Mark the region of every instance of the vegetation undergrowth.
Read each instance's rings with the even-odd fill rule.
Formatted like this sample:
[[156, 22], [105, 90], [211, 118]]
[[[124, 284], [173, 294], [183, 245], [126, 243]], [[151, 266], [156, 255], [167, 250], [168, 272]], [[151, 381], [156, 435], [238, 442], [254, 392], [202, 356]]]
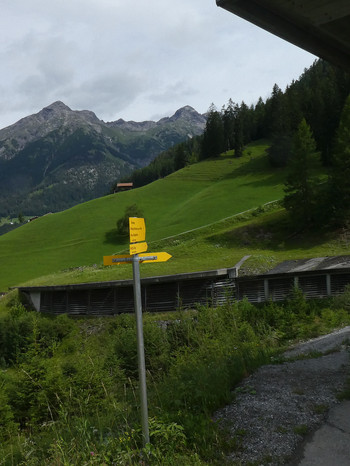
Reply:
[[71, 319], [65, 315], [50, 317], [26, 310], [14, 296], [0, 305], [0, 465], [21, 465], [152, 464], [176, 465], [224, 464], [228, 445], [226, 435], [211, 419], [215, 410], [233, 400], [236, 385], [259, 366], [278, 359], [278, 353], [293, 340], [309, 338], [350, 323], [349, 291], [339, 300], [317, 302], [307, 301], [297, 289], [292, 295], [284, 304], [268, 303], [256, 307], [246, 301], [228, 302], [219, 308], [199, 307], [191, 311], [180, 310], [170, 314], [144, 315], [144, 330], [150, 422], [150, 443], [143, 449], [140, 423], [135, 320], [133, 315], [120, 315], [113, 318], [87, 319]]

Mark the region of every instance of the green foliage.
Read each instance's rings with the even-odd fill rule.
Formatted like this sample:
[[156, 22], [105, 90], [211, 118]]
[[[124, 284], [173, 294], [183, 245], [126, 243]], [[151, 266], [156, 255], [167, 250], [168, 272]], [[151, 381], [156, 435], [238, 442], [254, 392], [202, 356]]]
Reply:
[[282, 133], [284, 134], [275, 135], [272, 140], [272, 144], [268, 150], [268, 153], [270, 164], [275, 167], [285, 167], [290, 159], [292, 151], [292, 138], [290, 134]]
[[[233, 144], [235, 158], [241, 157], [243, 155], [244, 139], [244, 112], [246, 108], [245, 104], [242, 102], [241, 108], [237, 105], [235, 106], [234, 113], [234, 146]], [[250, 142], [250, 138], [248, 141]]]
[[346, 285], [344, 292], [340, 294], [333, 299], [333, 305], [335, 309], [344, 309], [345, 311], [350, 313], [350, 285]]
[[337, 395], [337, 399], [340, 401], [346, 400], [350, 400], [350, 377], [348, 377], [346, 383], [346, 384], [343, 390]]
[[47, 317], [38, 320], [37, 314], [28, 312], [17, 298], [10, 305], [10, 310], [6, 313], [0, 315], [0, 359], [2, 367], [7, 367], [17, 361], [23, 356], [32, 344], [39, 345], [43, 351], [47, 351], [66, 336], [71, 330], [72, 326], [72, 322], [65, 314], [54, 319]]
[[[124, 316], [121, 323], [119, 323], [112, 335], [114, 343], [114, 350], [119, 362], [121, 368], [127, 376], [137, 376], [137, 347], [135, 319], [131, 316]], [[155, 322], [146, 321], [143, 328], [145, 351], [145, 356], [146, 364], [152, 372], [154, 378], [160, 373], [166, 369], [169, 363], [169, 343], [165, 333], [161, 327]]]
[[16, 436], [18, 427], [18, 424], [14, 420], [14, 415], [10, 405], [9, 400], [10, 395], [5, 389], [3, 385], [0, 386], [0, 442], [6, 441]]
[[330, 202], [332, 209], [331, 213], [332, 217], [332, 222], [337, 226], [343, 226], [348, 224], [350, 211], [350, 189], [349, 185], [350, 167], [350, 95], [346, 101], [341, 117], [339, 127], [337, 131], [335, 149], [333, 159], [333, 169], [330, 181]]
[[308, 432], [308, 427], [306, 425], [302, 424], [294, 427], [293, 430], [295, 434], [303, 436], [307, 434]]
[[206, 126], [204, 131], [200, 156], [200, 160], [208, 159], [206, 158], [219, 156], [221, 152], [223, 152], [225, 146], [224, 143], [224, 127], [220, 113], [216, 109], [214, 105], [212, 104], [208, 111]]
[[[200, 307], [194, 311], [182, 311], [167, 315], [166, 321], [157, 316], [144, 314], [144, 333], [148, 386], [151, 443], [143, 449], [139, 409], [135, 318], [131, 315], [121, 315], [113, 319], [70, 320], [65, 316], [49, 318], [35, 312], [27, 312], [17, 301], [13, 301], [7, 313], [2, 314], [1, 328], [15, 357], [6, 357], [6, 370], [0, 371], [0, 464], [50, 465], [55, 464], [136, 464], [142, 461], [150, 465], [201, 464], [222, 464], [225, 453], [224, 437], [211, 420], [212, 411], [233, 399], [235, 386], [258, 366], [267, 362], [291, 339], [310, 337], [350, 323], [349, 310], [337, 308], [341, 303], [336, 300], [325, 304], [306, 301], [300, 290], [294, 289], [289, 300], [281, 304], [271, 303], [255, 306], [245, 300], [241, 302], [230, 302], [218, 308]], [[19, 328], [24, 332], [20, 340]], [[242, 437], [238, 443], [245, 444]], [[344, 309], [348, 300], [344, 298]]]
[[294, 138], [294, 142], [292, 151], [292, 155], [289, 165], [289, 173], [286, 181], [285, 190], [286, 194], [284, 198], [284, 205], [291, 217], [293, 223], [299, 227], [304, 227], [313, 224], [315, 220], [314, 215], [314, 206], [316, 202], [315, 183], [311, 178], [310, 171], [310, 159], [316, 148], [316, 145], [311, 132], [310, 126], [306, 122], [304, 118], [299, 126]]
[[132, 204], [132, 205], [126, 207], [123, 217], [119, 218], [116, 223], [117, 227], [117, 231], [119, 235], [124, 236], [129, 236], [129, 218], [132, 217], [136, 217], [143, 218], [144, 216], [143, 212], [136, 204]]
[[[199, 153], [202, 136], [196, 136], [172, 147], [171, 147], [157, 156], [150, 164], [143, 168], [138, 169], [134, 171], [129, 175], [121, 180], [122, 181], [128, 182], [132, 181], [135, 187], [139, 188], [159, 179], [163, 178], [178, 170], [179, 170], [190, 164], [197, 162], [199, 158]], [[111, 192], [115, 192], [116, 184], [112, 188]]]

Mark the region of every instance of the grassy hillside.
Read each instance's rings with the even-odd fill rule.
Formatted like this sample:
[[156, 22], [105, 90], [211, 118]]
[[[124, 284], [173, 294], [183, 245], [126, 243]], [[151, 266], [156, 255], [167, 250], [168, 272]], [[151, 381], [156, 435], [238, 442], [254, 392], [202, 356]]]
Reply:
[[[284, 171], [270, 168], [265, 152], [267, 145], [262, 142], [250, 146], [248, 154], [238, 160], [229, 155], [190, 166], [142, 188], [97, 199], [60, 213], [48, 215], [23, 226], [12, 232], [0, 237], [0, 290], [52, 274], [56, 276], [34, 281], [40, 283], [75, 282], [126, 278], [131, 276], [131, 268], [125, 265], [106, 268], [101, 267], [103, 256], [124, 251], [128, 246], [127, 240], [117, 236], [115, 227], [117, 219], [122, 216], [126, 206], [136, 203], [144, 211], [147, 231], [146, 236], [150, 251], [165, 250], [174, 256], [168, 263], [145, 265], [141, 268], [143, 276], [191, 271], [232, 266], [245, 254], [253, 254], [255, 263], [263, 254], [263, 262], [275, 260], [286, 247], [282, 245], [284, 238], [273, 240], [273, 248], [278, 252], [269, 260], [264, 241], [272, 235], [255, 234], [255, 240], [247, 240], [242, 232], [251, 219], [252, 214], [240, 218], [241, 224], [237, 223], [237, 214], [283, 197]], [[231, 231], [239, 226], [242, 230], [238, 235]], [[56, 272], [74, 269], [58, 276]], [[284, 215], [277, 211], [274, 215]]]

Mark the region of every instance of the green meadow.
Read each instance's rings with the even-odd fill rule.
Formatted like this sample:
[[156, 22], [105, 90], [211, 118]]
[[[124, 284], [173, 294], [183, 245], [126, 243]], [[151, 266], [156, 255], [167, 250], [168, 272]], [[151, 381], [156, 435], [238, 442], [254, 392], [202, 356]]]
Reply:
[[141, 188], [96, 199], [62, 212], [44, 216], [0, 237], [0, 291], [5, 291], [10, 287], [26, 283], [35, 284], [69, 283], [130, 278], [132, 273], [128, 265], [102, 267], [103, 256], [128, 251], [128, 240], [116, 234], [116, 220], [122, 216], [127, 206], [135, 204], [144, 212], [146, 223], [146, 239], [150, 252], [166, 251], [174, 257], [166, 263], [142, 265], [141, 276], [162, 275], [234, 266], [245, 255], [250, 254], [251, 258], [247, 263], [251, 271], [262, 270], [285, 258], [335, 253], [342, 245], [321, 237], [298, 240], [289, 239], [289, 233], [283, 229], [285, 214], [275, 201], [283, 198], [284, 170], [271, 168], [266, 154], [267, 142], [261, 141], [248, 146], [243, 157], [238, 159], [227, 153], [218, 158], [188, 166], [169, 176]]

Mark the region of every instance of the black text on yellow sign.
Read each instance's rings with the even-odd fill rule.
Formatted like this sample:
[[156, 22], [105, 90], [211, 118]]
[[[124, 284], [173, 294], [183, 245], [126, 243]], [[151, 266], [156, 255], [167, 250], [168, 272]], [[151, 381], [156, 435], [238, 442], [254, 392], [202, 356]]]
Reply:
[[[138, 256], [138, 261], [142, 263], [146, 263], [165, 262], [169, 260], [172, 256], [165, 252], [148, 252], [150, 253], [142, 254], [139, 258]], [[133, 259], [132, 255], [114, 255], [110, 256], [103, 256], [103, 262], [105, 266], [131, 263]]]
[[130, 255], [132, 255], [142, 253], [147, 251], [148, 246], [146, 242], [141, 242], [139, 243], [131, 243], [129, 247]]
[[143, 242], [145, 241], [146, 233], [145, 221], [144, 218], [129, 217], [129, 231], [130, 243]]

